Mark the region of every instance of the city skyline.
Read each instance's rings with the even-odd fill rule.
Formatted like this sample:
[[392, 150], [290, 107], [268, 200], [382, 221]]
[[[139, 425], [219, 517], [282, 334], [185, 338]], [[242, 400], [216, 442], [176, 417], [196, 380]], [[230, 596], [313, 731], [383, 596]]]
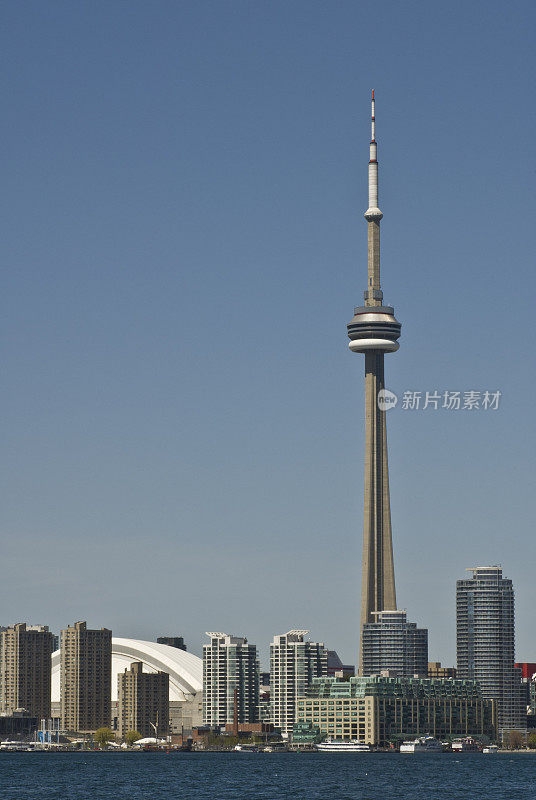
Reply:
[[[128, 8], [6, 7], [2, 39], [6, 95], [4, 165], [3, 369], [2, 538], [6, 579], [2, 586], [3, 626], [27, 619], [58, 631], [75, 618], [143, 639], [177, 629], [197, 654], [206, 629], [246, 631], [259, 643], [268, 643], [275, 632], [303, 626], [352, 664], [356, 661], [359, 574], [363, 476], [362, 377], [342, 338], [341, 323], [363, 286], [365, 236], [361, 217], [369, 120], [365, 101], [373, 85], [381, 98], [382, 210], [388, 218], [381, 245], [387, 298], [404, 324], [403, 348], [389, 363], [388, 389], [395, 391], [502, 391], [498, 411], [403, 410], [401, 401], [388, 415], [391, 482], [399, 603], [429, 634], [429, 658], [450, 665], [455, 663], [454, 584], [472, 563], [502, 564], [517, 590], [517, 660], [531, 660], [533, 589], [532, 485], [534, 442], [531, 300], [534, 290], [532, 230], [519, 222], [519, 207], [530, 220], [535, 202], [530, 177], [534, 153], [530, 68], [532, 5], [515, 3], [518, 14], [495, 3], [464, 8], [462, 27], [453, 8], [381, 6], [371, 40], [367, 8], [344, 2], [335, 7], [279, 3], [234, 14], [215, 3], [147, 9], [134, 1]], [[507, 283], [522, 287], [516, 299], [516, 340], [504, 307]], [[32, 589], [20, 596], [20, 575]]]

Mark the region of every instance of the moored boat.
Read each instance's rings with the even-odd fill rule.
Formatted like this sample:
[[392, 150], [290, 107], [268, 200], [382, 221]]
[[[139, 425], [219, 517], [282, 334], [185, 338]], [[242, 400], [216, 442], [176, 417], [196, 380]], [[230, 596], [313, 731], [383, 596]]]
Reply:
[[466, 737], [466, 738], [454, 740], [451, 745], [452, 752], [468, 752], [472, 753], [479, 752], [480, 748], [478, 742], [471, 737]]
[[320, 752], [370, 752], [370, 746], [356, 740], [347, 740], [347, 741], [332, 739], [331, 737], [317, 744], [317, 750]]
[[421, 736], [412, 741], [406, 741], [401, 744], [400, 749], [400, 753], [439, 753], [443, 752], [443, 747], [440, 741], [431, 736]]

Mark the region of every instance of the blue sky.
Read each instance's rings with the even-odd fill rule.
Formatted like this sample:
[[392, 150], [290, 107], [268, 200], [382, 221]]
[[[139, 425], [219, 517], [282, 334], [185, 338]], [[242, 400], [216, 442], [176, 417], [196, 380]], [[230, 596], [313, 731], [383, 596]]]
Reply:
[[467, 567], [499, 562], [516, 587], [518, 659], [536, 660], [534, 628], [534, 309], [534, 3], [497, 3], [234, 2], [3, 2], [0, 34], [3, 96], [2, 443], [2, 625], [25, 619], [58, 629], [78, 619], [141, 639], [179, 633], [198, 652], [208, 629], [246, 635], [263, 649], [274, 634], [301, 626], [355, 662], [358, 637], [363, 485], [363, 362], [347, 350], [346, 325], [365, 288], [369, 89], [376, 89], [384, 295], [403, 324], [400, 352], [386, 359], [387, 385], [395, 391], [501, 390], [499, 411], [391, 411], [388, 417], [393, 525], [399, 606], [429, 630], [431, 660], [455, 663], [454, 586]]

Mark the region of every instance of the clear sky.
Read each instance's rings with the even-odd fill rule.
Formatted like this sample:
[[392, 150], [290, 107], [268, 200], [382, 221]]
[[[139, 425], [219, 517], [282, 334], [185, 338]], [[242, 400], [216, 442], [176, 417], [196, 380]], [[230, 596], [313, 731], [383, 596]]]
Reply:
[[358, 638], [363, 487], [363, 358], [348, 352], [346, 326], [366, 284], [366, 223], [370, 90], [376, 88], [384, 296], [403, 325], [400, 352], [386, 358], [387, 385], [394, 391], [502, 391], [499, 410], [391, 410], [388, 416], [394, 546], [399, 606], [429, 630], [430, 659], [455, 663], [455, 582], [471, 566], [499, 563], [516, 586], [517, 658], [536, 661], [535, 599], [534, 231], [535, 207], [534, 2], [470, 2], [221, 2], [58, 2], [2, 2], [0, 34], [2, 105], [1, 522], [2, 536], [1, 625], [26, 620], [58, 629], [80, 618], [133, 638], [180, 633], [197, 653], [209, 629], [245, 635], [265, 652], [272, 635], [300, 626], [355, 663]]

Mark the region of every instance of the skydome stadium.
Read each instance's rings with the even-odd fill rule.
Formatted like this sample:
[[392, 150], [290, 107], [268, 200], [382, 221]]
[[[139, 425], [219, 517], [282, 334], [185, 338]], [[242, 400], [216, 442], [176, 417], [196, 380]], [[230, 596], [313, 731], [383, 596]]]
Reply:
[[[194, 695], [202, 690], [202, 660], [193, 654], [164, 644], [140, 640], [112, 637], [112, 679], [111, 692], [112, 702], [117, 701], [117, 675], [127, 669], [136, 661], [142, 662], [144, 671], [149, 672], [163, 671], [169, 674], [169, 703], [191, 700]], [[60, 703], [60, 649], [52, 654], [52, 703]]]

